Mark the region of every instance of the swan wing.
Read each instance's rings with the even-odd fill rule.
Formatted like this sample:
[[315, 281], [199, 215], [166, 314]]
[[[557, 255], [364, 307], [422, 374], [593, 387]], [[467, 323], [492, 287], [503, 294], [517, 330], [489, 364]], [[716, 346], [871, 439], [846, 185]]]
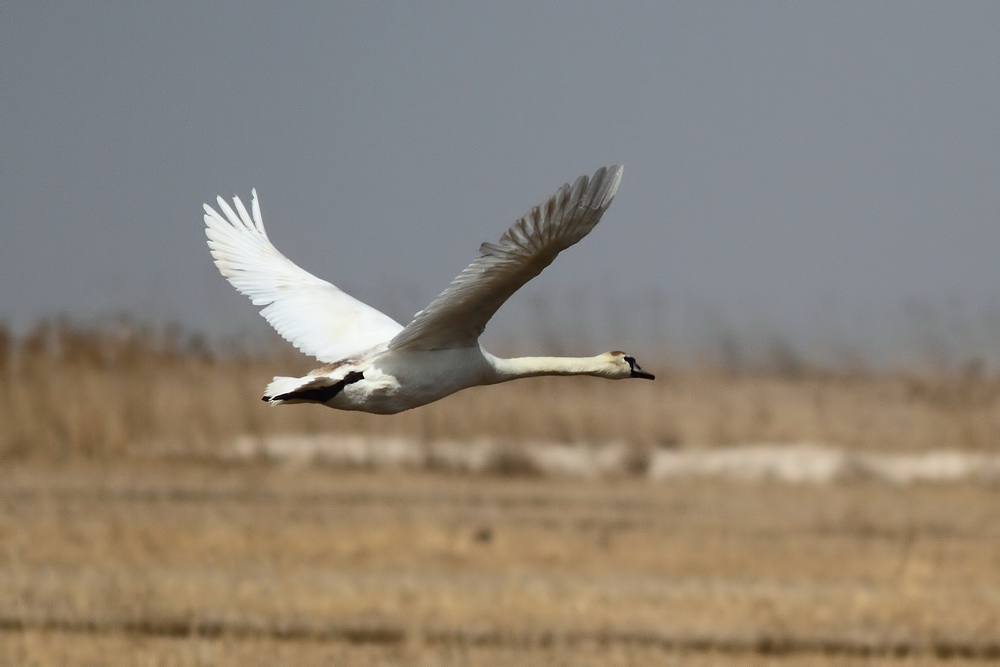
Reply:
[[238, 291], [248, 296], [256, 306], [265, 306], [261, 313], [277, 332], [301, 351], [324, 362], [333, 362], [358, 353], [390, 339], [403, 328], [388, 316], [345, 293], [333, 285], [312, 275], [289, 260], [274, 247], [268, 238], [262, 219], [256, 191], [252, 190], [251, 213], [238, 196], [233, 198], [233, 208], [222, 197], [217, 198], [219, 212], [206, 204], [204, 217], [209, 248], [219, 270]]
[[511, 226], [496, 243], [482, 243], [479, 256], [429, 305], [415, 315], [413, 320], [390, 341], [389, 348], [427, 350], [474, 346], [489, 320], [510, 296], [549, 265], [561, 251], [578, 242], [592, 230], [609, 206], [618, 188], [623, 170], [621, 166], [600, 168], [591, 178], [582, 175], [571, 188], [567, 183], [543, 205], [532, 208], [530, 212]]

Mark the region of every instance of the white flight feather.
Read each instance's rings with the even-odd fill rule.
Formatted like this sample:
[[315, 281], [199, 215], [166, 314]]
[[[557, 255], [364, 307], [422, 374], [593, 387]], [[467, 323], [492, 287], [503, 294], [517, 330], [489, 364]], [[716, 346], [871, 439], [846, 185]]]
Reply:
[[279, 334], [304, 353], [325, 362], [332, 362], [361, 353], [392, 338], [403, 327], [392, 319], [297, 266], [278, 251], [268, 239], [261, 216], [256, 190], [252, 190], [251, 216], [239, 197], [234, 197], [235, 212], [221, 196], [217, 200], [221, 214], [206, 204], [204, 218], [209, 247], [219, 270], [237, 290], [251, 298], [253, 304], [267, 306], [260, 312]]
[[623, 171], [621, 166], [599, 169], [592, 178], [580, 176], [571, 188], [567, 183], [542, 206], [535, 207], [508, 229], [496, 244], [482, 243], [478, 257], [453, 280], [451, 284], [392, 339], [389, 349], [431, 350], [475, 346], [487, 323], [503, 303], [515, 292], [549, 265], [561, 251], [578, 242], [592, 230], [609, 206], [618, 188]]

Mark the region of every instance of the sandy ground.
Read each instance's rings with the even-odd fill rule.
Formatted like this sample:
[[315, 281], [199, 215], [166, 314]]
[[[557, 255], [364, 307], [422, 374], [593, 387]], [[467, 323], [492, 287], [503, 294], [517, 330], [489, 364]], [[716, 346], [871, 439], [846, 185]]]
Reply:
[[350, 470], [298, 464], [136, 462], [112, 465], [10, 464], [0, 476], [0, 664], [593, 664], [819, 664], [985, 664], [1000, 659], [1000, 491], [992, 482], [894, 484], [864, 476], [814, 485], [707, 478], [653, 480], [646, 478], [562, 479]]

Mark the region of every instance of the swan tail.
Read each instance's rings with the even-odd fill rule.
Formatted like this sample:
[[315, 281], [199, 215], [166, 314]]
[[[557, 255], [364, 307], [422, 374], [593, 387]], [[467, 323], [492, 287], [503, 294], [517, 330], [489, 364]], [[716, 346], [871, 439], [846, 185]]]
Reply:
[[263, 400], [273, 405], [278, 405], [284, 403], [328, 403], [348, 385], [363, 379], [363, 373], [356, 371], [350, 371], [342, 379], [335, 379], [328, 376], [309, 376], [297, 378], [289, 377], [274, 377], [272, 381], [265, 389]]
[[289, 377], [279, 376], [274, 378], [265, 388], [262, 400], [273, 405], [279, 405], [283, 403], [302, 402], [301, 400], [296, 400], [294, 396], [297, 392], [308, 387], [316, 378], [306, 377]]

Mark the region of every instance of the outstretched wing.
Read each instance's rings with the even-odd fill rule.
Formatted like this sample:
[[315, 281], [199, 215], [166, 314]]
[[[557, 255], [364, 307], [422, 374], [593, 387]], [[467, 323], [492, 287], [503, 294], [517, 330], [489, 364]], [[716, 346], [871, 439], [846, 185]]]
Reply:
[[514, 223], [496, 244], [484, 243], [480, 248], [480, 254], [429, 306], [417, 313], [412, 321], [391, 340], [390, 349], [404, 348], [422, 350], [474, 346], [490, 318], [511, 295], [550, 264], [561, 251], [578, 242], [592, 230], [609, 206], [618, 188], [623, 170], [621, 165], [600, 169], [590, 178], [582, 175], [571, 188], [567, 183], [542, 206], [534, 207], [526, 216]]
[[260, 312], [279, 334], [304, 353], [325, 362], [337, 361], [389, 340], [403, 328], [394, 320], [302, 269], [284, 256], [272, 245], [265, 231], [255, 189], [252, 190], [251, 217], [239, 196], [233, 199], [235, 210], [220, 196], [217, 201], [221, 213], [206, 204], [204, 218], [209, 247], [219, 270], [238, 291], [250, 297], [254, 305], [267, 306]]

